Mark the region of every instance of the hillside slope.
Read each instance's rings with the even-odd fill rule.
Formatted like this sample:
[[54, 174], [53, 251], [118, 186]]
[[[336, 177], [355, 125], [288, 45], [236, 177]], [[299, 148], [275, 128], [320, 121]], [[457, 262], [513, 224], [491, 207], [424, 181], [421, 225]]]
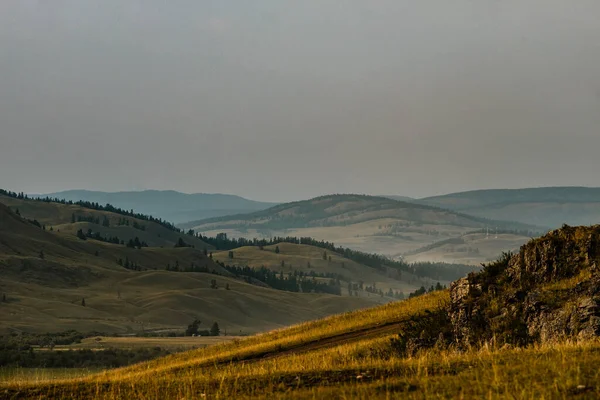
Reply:
[[0, 204], [4, 204], [14, 211], [18, 210], [21, 216], [27, 219], [36, 220], [50, 229], [64, 233], [75, 234], [80, 228], [84, 233], [90, 229], [95, 233], [99, 233], [104, 237], [116, 237], [125, 242], [136, 237], [145, 242], [152, 247], [173, 247], [180, 238], [185, 238], [187, 244], [192, 245], [199, 249], [210, 248], [212, 247], [196, 238], [188, 236], [157, 223], [115, 213], [87, 208], [77, 205], [64, 204], [23, 199], [0, 195]]
[[[41, 229], [13, 213], [7, 206], [0, 204], [0, 292], [6, 295], [6, 302], [0, 303], [0, 330], [22, 330], [30, 332], [53, 332], [69, 329], [82, 331], [121, 332], [138, 332], [143, 329], [182, 329], [194, 319], [199, 317], [206, 325], [216, 321], [231, 332], [246, 333], [276, 328], [301, 321], [376, 304], [374, 300], [308, 293], [291, 293], [253, 285], [232, 277], [197, 248], [148, 248], [136, 249], [89, 239], [84, 241], [69, 233]], [[182, 270], [193, 269], [213, 271], [222, 275], [199, 272], [176, 272], [164, 271], [169, 264]], [[119, 260], [131, 263], [128, 270]], [[211, 280], [216, 280], [217, 288], [212, 287]]]
[[390, 269], [378, 270], [348, 259], [337, 253], [313, 246], [307, 245], [287, 243], [281, 243], [262, 248], [251, 246], [242, 247], [229, 251], [213, 252], [213, 259], [231, 266], [248, 266], [252, 268], [258, 268], [265, 267], [271, 270], [286, 274], [302, 273], [308, 276], [322, 277], [325, 282], [330, 278], [342, 280], [342, 294], [347, 295], [348, 282], [360, 286], [352, 294], [364, 297], [369, 297], [374, 295], [363, 290], [363, 285], [381, 289], [387, 294], [390, 289], [394, 292], [401, 292], [407, 295], [422, 286], [429, 287], [439, 282], [431, 279], [419, 278], [408, 273]]
[[48, 393], [66, 397], [109, 398], [116, 395], [134, 397], [189, 398], [348, 398], [371, 399], [408, 398], [598, 398], [600, 394], [597, 365], [600, 361], [600, 226], [559, 229], [523, 245], [518, 254], [508, 255], [486, 266], [483, 271], [457, 281], [450, 289], [370, 309], [352, 312], [251, 337], [241, 341], [175, 355], [77, 380], [6, 385], [6, 393], [32, 399]]
[[[210, 236], [223, 232], [232, 237], [252, 237], [265, 238], [280, 236], [312, 237], [316, 239], [330, 241], [342, 246], [366, 252], [384, 254], [391, 257], [399, 257], [406, 253], [440, 241], [458, 237], [476, 230], [499, 227], [505, 229], [519, 231], [537, 231], [537, 227], [511, 222], [492, 221], [425, 205], [403, 202], [381, 197], [358, 195], [331, 195], [300, 202], [288, 203], [255, 213], [217, 218], [183, 224], [184, 228], [191, 228]], [[496, 258], [499, 254], [484, 254], [485, 258]]]
[[556, 228], [563, 224], [578, 225], [587, 225], [600, 223], [600, 188], [574, 187], [547, 187], [545, 188], [511, 189], [483, 190], [464, 192], [426, 198], [418, 200], [419, 203], [443, 208], [485, 218], [504, 220], [519, 221], [523, 223]]
[[60, 192], [38, 195], [40, 197], [58, 198], [73, 201], [83, 200], [103, 204], [110, 204], [127, 210], [132, 209], [145, 214], [156, 216], [175, 223], [180, 223], [194, 220], [241, 213], [246, 213], [265, 209], [276, 204], [250, 200], [234, 195], [201, 193], [189, 194], [173, 191], [162, 191], [154, 190], [119, 192], [108, 192], [81, 190], [70, 190]]

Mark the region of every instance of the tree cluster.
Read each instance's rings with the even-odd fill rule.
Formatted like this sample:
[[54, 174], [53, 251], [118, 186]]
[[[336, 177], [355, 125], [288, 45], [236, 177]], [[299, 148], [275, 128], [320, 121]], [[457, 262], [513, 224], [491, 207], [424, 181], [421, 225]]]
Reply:
[[318, 281], [315, 276], [310, 279], [304, 273], [296, 271], [287, 274], [271, 270], [263, 266], [257, 269], [246, 266], [244, 267], [232, 266], [221, 264], [222, 267], [237, 277], [243, 279], [249, 283], [253, 283], [253, 280], [257, 280], [266, 284], [274, 289], [292, 292], [303, 292], [326, 293], [337, 295], [341, 295], [341, 285], [339, 279], [331, 279], [326, 282]]

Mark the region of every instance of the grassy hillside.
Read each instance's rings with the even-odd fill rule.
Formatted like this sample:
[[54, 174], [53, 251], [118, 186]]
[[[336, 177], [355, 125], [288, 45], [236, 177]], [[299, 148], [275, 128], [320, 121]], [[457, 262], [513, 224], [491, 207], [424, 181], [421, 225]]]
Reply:
[[426, 198], [418, 201], [419, 203], [457, 211], [484, 218], [519, 221], [524, 223], [555, 228], [563, 224], [578, 225], [588, 225], [600, 222], [600, 188], [574, 187], [549, 187], [545, 188], [511, 189], [483, 190], [464, 192]]
[[[498, 228], [522, 231], [538, 232], [538, 228], [517, 223], [492, 221], [437, 208], [379, 197], [355, 195], [334, 195], [301, 202], [283, 204], [264, 211], [250, 214], [212, 219], [183, 225], [209, 236], [214, 236], [222, 232], [231, 237], [250, 237], [266, 238], [277, 236], [311, 237], [336, 243], [338, 245], [365, 252], [383, 254], [393, 258], [441, 241], [457, 238], [475, 230], [489, 228], [493, 229]], [[496, 257], [501, 253], [485, 254], [485, 259]], [[448, 260], [452, 262], [460, 262], [459, 259]], [[505, 251], [513, 249], [499, 247]]]
[[450, 225], [470, 227], [484, 227], [487, 223], [483, 219], [419, 204], [403, 202], [384, 197], [350, 195], [329, 195], [309, 200], [282, 204], [263, 211], [242, 215], [226, 216], [182, 224], [183, 227], [196, 228], [200, 230], [237, 227], [264, 229], [298, 228], [317, 227], [344, 226], [374, 220], [379, 220], [390, 218], [411, 222], [415, 224], [427, 224]]
[[[389, 289], [405, 293], [407, 295], [423, 285], [427, 287], [436, 283], [430, 279], [419, 279], [412, 275], [391, 270], [387, 271], [377, 270], [358, 263], [344, 257], [337, 253], [313, 246], [288, 243], [280, 243], [276, 245], [265, 246], [262, 250], [258, 247], [248, 246], [235, 249], [230, 252], [224, 251], [212, 253], [214, 260], [237, 266], [247, 266], [255, 268], [265, 267], [286, 274], [301, 271], [309, 276], [312, 272], [318, 276], [334, 275], [340, 278], [343, 284], [342, 294], [347, 295], [347, 283], [357, 283], [362, 282], [368, 285], [374, 285], [387, 293]], [[358, 290], [359, 295], [370, 297], [369, 293]], [[278, 254], [275, 250], [280, 249]]]
[[156, 216], [175, 223], [180, 223], [200, 219], [242, 213], [246, 213], [265, 209], [276, 204], [250, 200], [234, 195], [201, 193], [189, 194], [173, 191], [166, 191], [150, 190], [130, 192], [106, 192], [82, 190], [71, 190], [37, 196], [64, 199], [74, 201], [84, 200], [101, 204], [110, 204], [127, 210], [132, 209], [145, 214]]
[[[173, 247], [177, 242], [179, 238], [185, 238], [185, 242], [199, 249], [212, 248], [197, 238], [190, 237], [154, 222], [139, 219], [111, 212], [95, 210], [76, 205], [21, 199], [0, 195], [0, 204], [4, 204], [14, 211], [18, 210], [24, 218], [37, 221], [56, 232], [75, 234], [77, 230], [81, 229], [86, 232], [90, 229], [94, 232], [99, 232], [102, 236], [111, 237], [115, 236], [126, 242], [130, 239], [137, 237], [152, 247]], [[85, 221], [76, 222], [80, 219], [91, 219], [96, 218], [98, 223]], [[106, 218], [108, 226], [103, 225]]]
[[[42, 229], [28, 222], [0, 203], [0, 292], [6, 295], [7, 301], [0, 304], [0, 326], [2, 330], [21, 330], [35, 332], [52, 332], [69, 329], [82, 331], [121, 332], [138, 332], [144, 329], [168, 328], [181, 330], [195, 318], [202, 320], [205, 327], [216, 320], [231, 332], [256, 332], [373, 304], [374, 300], [307, 293], [290, 293], [249, 284], [234, 278], [203, 254], [202, 250], [191, 248], [148, 248], [136, 249], [89, 239], [84, 241], [65, 231]], [[42, 220], [52, 221], [43, 203], [21, 202], [22, 215], [32, 211]], [[194, 272], [165, 272], [167, 264], [176, 265], [182, 270], [194, 267], [216, 272], [222, 275]], [[127, 260], [139, 270], [126, 269], [117, 262]], [[217, 281], [218, 289], [210, 288], [213, 278]], [[67, 216], [73, 207], [63, 205], [68, 211], [61, 214]]]
[[368, 309], [338, 315], [207, 348], [169, 356], [140, 364], [74, 379], [59, 379], [42, 381], [12, 380], [1, 385], [5, 394], [22, 398], [39, 398], [47, 395], [57, 398], [171, 398], [275, 398], [298, 399], [331, 398], [387, 399], [392, 398], [598, 398], [600, 394], [597, 365], [600, 360], [597, 299], [600, 226], [592, 228], [566, 228], [530, 242], [521, 248], [520, 254], [505, 257], [488, 265], [484, 271], [457, 282], [448, 290]]
[[391, 341], [408, 321], [436, 309], [447, 294], [442, 293], [364, 311], [346, 314], [273, 332], [234, 342], [180, 354], [130, 367], [75, 379], [31, 381], [24, 379], [7, 382], [2, 386], [10, 396], [19, 393], [20, 398], [37, 398], [51, 393], [55, 397], [110, 399], [127, 397], [132, 398], [148, 397], [169, 399], [184, 398], [275, 398], [298, 399], [329, 398], [385, 399], [394, 398], [565, 398], [569, 397], [594, 398], [599, 395], [596, 366], [600, 359], [598, 342], [588, 342], [542, 345], [525, 349], [499, 349], [491, 347], [465, 352], [446, 350], [429, 350], [409, 358], [401, 357], [389, 351]]

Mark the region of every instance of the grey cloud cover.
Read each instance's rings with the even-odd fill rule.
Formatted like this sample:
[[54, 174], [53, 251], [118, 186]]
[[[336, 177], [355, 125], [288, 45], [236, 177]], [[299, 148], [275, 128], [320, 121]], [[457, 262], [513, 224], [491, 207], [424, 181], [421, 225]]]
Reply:
[[228, 1], [6, 0], [0, 2], [0, 187], [38, 193], [73, 188], [120, 190], [154, 188], [198, 192], [227, 192], [262, 200], [286, 201], [334, 192], [389, 193], [422, 196], [475, 188], [568, 185], [600, 186], [600, 23], [600, 2], [583, 0], [489, 0], [357, 1], [309, 0], [298, 2], [232, 0]]

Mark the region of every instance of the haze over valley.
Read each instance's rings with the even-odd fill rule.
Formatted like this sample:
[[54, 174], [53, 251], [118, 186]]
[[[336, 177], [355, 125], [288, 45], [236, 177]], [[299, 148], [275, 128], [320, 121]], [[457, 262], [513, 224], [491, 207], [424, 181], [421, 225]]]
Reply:
[[0, 5], [0, 399], [245, 399], [600, 399], [598, 366], [600, 362], [600, 90], [600, 3], [590, 0], [316, 1], [1, 0]]

